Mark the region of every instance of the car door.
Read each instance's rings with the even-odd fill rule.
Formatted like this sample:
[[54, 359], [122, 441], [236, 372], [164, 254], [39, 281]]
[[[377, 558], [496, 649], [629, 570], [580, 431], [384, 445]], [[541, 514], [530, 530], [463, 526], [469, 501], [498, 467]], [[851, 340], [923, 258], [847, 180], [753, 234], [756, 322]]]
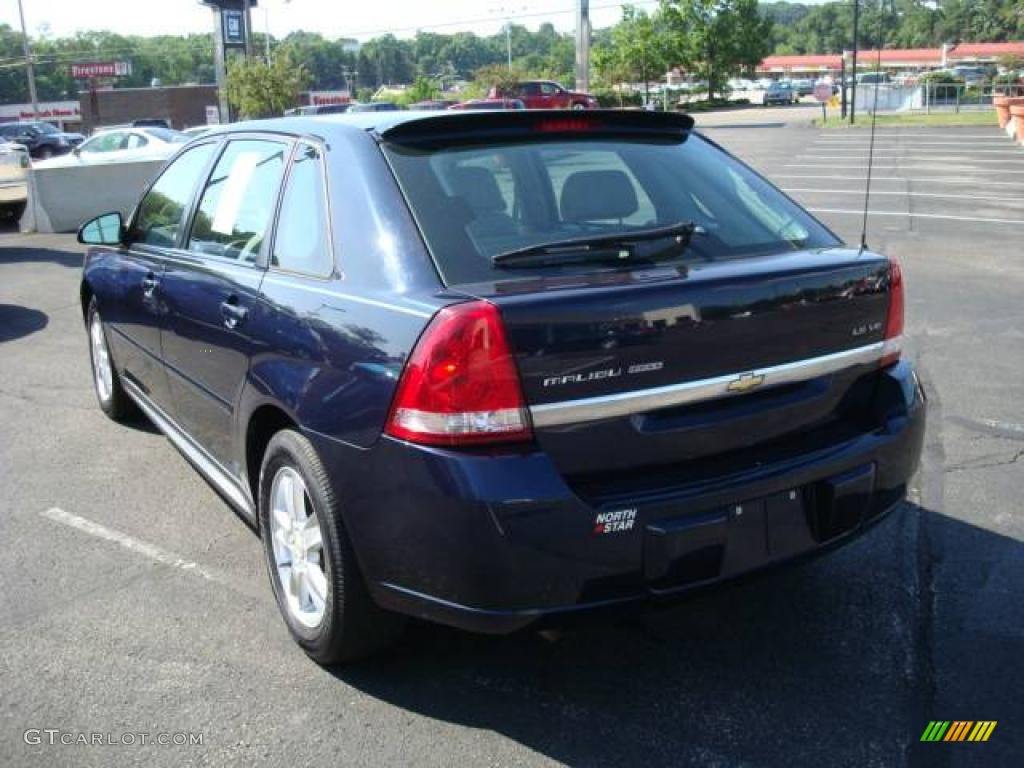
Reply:
[[567, 95], [560, 87], [553, 83], [547, 82], [542, 82], [540, 86], [541, 107], [549, 109], [566, 108], [569, 106]]
[[537, 109], [543, 107], [543, 100], [541, 96], [540, 86], [536, 83], [524, 83], [519, 86], [518, 97], [525, 104], [528, 109]]
[[292, 145], [285, 140], [245, 136], [227, 141], [198, 199], [184, 253], [167, 263], [162, 282], [169, 318], [162, 332], [162, 347], [176, 420], [220, 465], [236, 476], [241, 473], [232, 442], [235, 411], [252, 355], [251, 318], [264, 270], [267, 234], [277, 202], [282, 174]]
[[107, 284], [103, 292], [101, 311], [111, 331], [110, 340], [115, 358], [124, 376], [138, 386], [150, 399], [163, 408], [169, 407], [167, 380], [161, 362], [161, 327], [165, 320], [166, 308], [161, 288], [165, 259], [175, 253], [196, 189], [214, 153], [217, 144], [209, 142], [190, 148], [167, 166], [142, 198], [128, 226], [127, 244], [113, 257], [104, 273]]

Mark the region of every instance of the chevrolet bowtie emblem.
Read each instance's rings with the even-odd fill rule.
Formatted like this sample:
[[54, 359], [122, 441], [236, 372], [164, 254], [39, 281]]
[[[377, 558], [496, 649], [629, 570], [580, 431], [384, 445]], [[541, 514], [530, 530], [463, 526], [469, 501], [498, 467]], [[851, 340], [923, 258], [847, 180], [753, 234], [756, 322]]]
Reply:
[[765, 381], [765, 374], [746, 373], [738, 377], [729, 383], [727, 387], [727, 392], [738, 393], [744, 393], [754, 389], [762, 385]]

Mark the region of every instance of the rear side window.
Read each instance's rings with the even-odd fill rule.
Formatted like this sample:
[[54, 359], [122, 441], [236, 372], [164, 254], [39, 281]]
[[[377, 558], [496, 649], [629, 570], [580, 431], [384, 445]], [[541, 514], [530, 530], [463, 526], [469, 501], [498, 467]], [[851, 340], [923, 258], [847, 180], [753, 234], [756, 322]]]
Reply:
[[383, 147], [441, 275], [447, 284], [493, 281], [525, 274], [576, 273], [636, 268], [636, 263], [618, 265], [578, 259], [543, 265], [517, 265], [514, 271], [493, 265], [494, 256], [536, 246], [622, 235], [692, 223], [698, 228], [687, 249], [662, 260], [667, 263], [743, 258], [805, 248], [833, 247], [840, 242], [806, 212], [747, 167], [693, 133], [683, 139], [636, 139], [628, 137], [534, 138], [505, 143], [450, 143], [443, 147], [387, 144]]
[[286, 143], [261, 140], [236, 140], [229, 143], [219, 159], [202, 193], [189, 240], [188, 249], [204, 255], [248, 262], [255, 262], [267, 233], [276, 201], [286, 157], [290, 148]]
[[284, 270], [320, 276], [329, 275], [333, 269], [321, 152], [318, 148], [307, 144], [300, 144], [294, 157], [283, 195], [270, 265]]
[[208, 163], [216, 145], [212, 144], [200, 145], [185, 152], [168, 166], [140, 203], [133, 229], [135, 242], [163, 247], [174, 247], [201, 173]]

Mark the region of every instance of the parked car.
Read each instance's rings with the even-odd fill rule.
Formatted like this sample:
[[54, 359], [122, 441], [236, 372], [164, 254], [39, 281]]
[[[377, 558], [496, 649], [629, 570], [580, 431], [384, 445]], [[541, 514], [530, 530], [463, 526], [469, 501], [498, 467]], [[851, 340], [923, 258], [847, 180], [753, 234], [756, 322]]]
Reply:
[[20, 144], [26, 147], [31, 157], [38, 159], [45, 159], [68, 153], [85, 139], [83, 135], [76, 133], [68, 133], [59, 130], [51, 124], [43, 121], [0, 124], [0, 139]]
[[186, 128], [181, 132], [190, 139], [204, 134], [210, 131], [216, 125], [199, 125]]
[[810, 79], [796, 79], [791, 82], [791, 86], [795, 92], [798, 98], [813, 94], [815, 85], [814, 81]]
[[402, 105], [392, 102], [370, 102], [368, 103], [353, 103], [347, 111], [353, 113], [378, 112], [399, 111], [403, 109]]
[[764, 91], [763, 102], [764, 105], [780, 104], [794, 104], [797, 100], [796, 92], [789, 82], [781, 81], [775, 81]]
[[496, 88], [492, 88], [487, 97], [489, 99], [499, 99], [503, 97], [521, 100], [527, 109], [590, 109], [599, 107], [597, 98], [592, 95], [568, 90], [556, 82], [538, 80], [520, 82], [506, 93], [502, 93]]
[[446, 109], [453, 110], [519, 110], [526, 109], [526, 106], [522, 100], [511, 98], [490, 98], [486, 99], [473, 99], [451, 105]]
[[115, 212], [85, 223], [78, 238], [88, 244], [80, 290], [98, 405], [116, 420], [138, 407], [261, 535], [272, 589], [291, 634], [312, 658], [327, 664], [357, 658], [393, 638], [405, 613], [476, 631], [503, 633], [569, 613], [671, 596], [825, 550], [866, 530], [902, 500], [921, 453], [926, 403], [910, 362], [900, 357], [904, 300], [899, 264], [867, 249], [849, 246], [754, 171], [694, 131], [692, 118], [677, 113], [518, 111], [278, 119], [237, 124], [191, 142], [159, 173], [126, 222]]
[[162, 118], [140, 118], [132, 121], [131, 123], [131, 127], [151, 127], [162, 128], [170, 130], [172, 127], [169, 120]]
[[445, 110], [460, 102], [449, 99], [431, 99], [410, 104], [408, 107], [411, 110]]
[[74, 149], [71, 154], [36, 163], [39, 168], [102, 164], [147, 160], [163, 160], [174, 154], [190, 137], [185, 133], [158, 127], [144, 127], [98, 131]]
[[17, 221], [21, 218], [27, 202], [28, 176], [30, 164], [28, 150], [22, 145], [4, 141], [0, 143], [0, 218]]

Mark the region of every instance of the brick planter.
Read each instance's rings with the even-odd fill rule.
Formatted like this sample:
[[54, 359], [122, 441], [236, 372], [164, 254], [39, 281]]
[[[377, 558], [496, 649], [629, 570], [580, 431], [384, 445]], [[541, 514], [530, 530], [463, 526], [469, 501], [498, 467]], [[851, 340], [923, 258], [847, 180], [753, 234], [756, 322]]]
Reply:
[[1010, 117], [1009, 110], [1009, 97], [1005, 96], [993, 96], [993, 104], [1000, 129], [1004, 129], [1009, 121]]
[[1021, 99], [1022, 103], [1009, 106], [1010, 115], [1015, 121], [1016, 140], [1020, 143], [1024, 144], [1024, 99]]

